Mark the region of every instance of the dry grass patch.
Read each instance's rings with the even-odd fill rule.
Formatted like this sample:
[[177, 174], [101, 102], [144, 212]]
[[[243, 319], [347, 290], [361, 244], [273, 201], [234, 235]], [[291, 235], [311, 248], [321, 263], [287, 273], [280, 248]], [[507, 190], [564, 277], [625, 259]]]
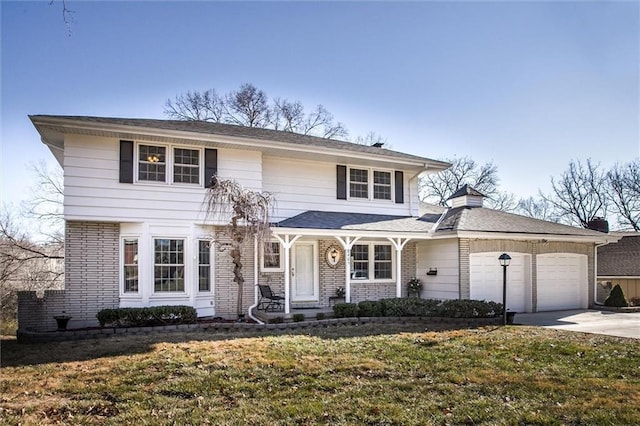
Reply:
[[635, 340], [523, 327], [489, 328], [433, 332], [416, 325], [391, 326], [377, 325], [314, 330], [306, 334], [243, 335], [194, 333], [123, 337], [36, 345], [22, 345], [3, 341], [0, 386], [0, 419], [8, 424], [111, 424], [134, 423], [171, 424], [421, 424], [634, 424], [640, 416], [640, 350]]

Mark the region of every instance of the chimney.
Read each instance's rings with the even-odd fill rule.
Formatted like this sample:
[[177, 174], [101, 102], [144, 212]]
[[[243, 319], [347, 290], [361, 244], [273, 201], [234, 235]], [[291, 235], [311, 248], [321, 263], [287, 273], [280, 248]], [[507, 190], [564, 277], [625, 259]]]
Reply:
[[604, 233], [608, 233], [609, 231], [609, 225], [607, 220], [601, 217], [594, 217], [589, 221], [587, 225], [588, 229], [598, 231]]

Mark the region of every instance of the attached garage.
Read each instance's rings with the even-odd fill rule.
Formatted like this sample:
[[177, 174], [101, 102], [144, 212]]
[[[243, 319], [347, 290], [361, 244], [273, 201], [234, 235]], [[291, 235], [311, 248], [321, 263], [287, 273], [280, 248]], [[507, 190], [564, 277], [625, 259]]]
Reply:
[[568, 309], [579, 309], [588, 307], [588, 297], [587, 256], [573, 253], [550, 253], [537, 255], [537, 311], [548, 311]]
[[[498, 259], [502, 252], [487, 252], [470, 254], [470, 299], [492, 301], [502, 303], [503, 297], [503, 269], [500, 265]], [[513, 312], [526, 312], [531, 311], [531, 255], [519, 253], [509, 253], [512, 259], [507, 269], [507, 309]]]

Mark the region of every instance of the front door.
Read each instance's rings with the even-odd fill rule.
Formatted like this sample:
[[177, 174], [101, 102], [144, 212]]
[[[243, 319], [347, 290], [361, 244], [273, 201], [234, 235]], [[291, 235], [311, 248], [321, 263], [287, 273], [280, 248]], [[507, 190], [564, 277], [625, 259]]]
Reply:
[[317, 243], [311, 242], [299, 242], [294, 245], [291, 273], [291, 298], [292, 302], [317, 302], [319, 299], [319, 292], [317, 268]]

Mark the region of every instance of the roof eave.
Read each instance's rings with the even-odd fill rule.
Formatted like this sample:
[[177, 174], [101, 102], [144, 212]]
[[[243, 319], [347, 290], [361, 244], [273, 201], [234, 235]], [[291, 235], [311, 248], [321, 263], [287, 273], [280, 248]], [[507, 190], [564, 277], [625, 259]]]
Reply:
[[[89, 122], [68, 117], [42, 116], [31, 115], [30, 119], [38, 131], [44, 138], [48, 132], [46, 126], [52, 126], [79, 131], [112, 133], [113, 137], [126, 138], [131, 138], [137, 134], [152, 137], [208, 142], [214, 144], [228, 143], [234, 148], [256, 148], [261, 151], [276, 150], [314, 154], [329, 154], [346, 159], [365, 160], [406, 166], [418, 173], [444, 170], [449, 167], [449, 163], [421, 157], [411, 158], [404, 158], [392, 155], [388, 155], [382, 150], [378, 153], [361, 152], [331, 147], [322, 147], [303, 145], [271, 139], [258, 139], [254, 138], [183, 130], [161, 129], [152, 127], [100, 122]], [[47, 137], [47, 144], [53, 143]], [[265, 147], [265, 141], [270, 143]]]
[[491, 232], [489, 231], [459, 231], [455, 232], [460, 238], [481, 239], [505, 239], [528, 240], [554, 241], [577, 242], [600, 244], [608, 244], [616, 241], [620, 238], [606, 234], [601, 237], [594, 235], [580, 235], [558, 234], [532, 233]]

